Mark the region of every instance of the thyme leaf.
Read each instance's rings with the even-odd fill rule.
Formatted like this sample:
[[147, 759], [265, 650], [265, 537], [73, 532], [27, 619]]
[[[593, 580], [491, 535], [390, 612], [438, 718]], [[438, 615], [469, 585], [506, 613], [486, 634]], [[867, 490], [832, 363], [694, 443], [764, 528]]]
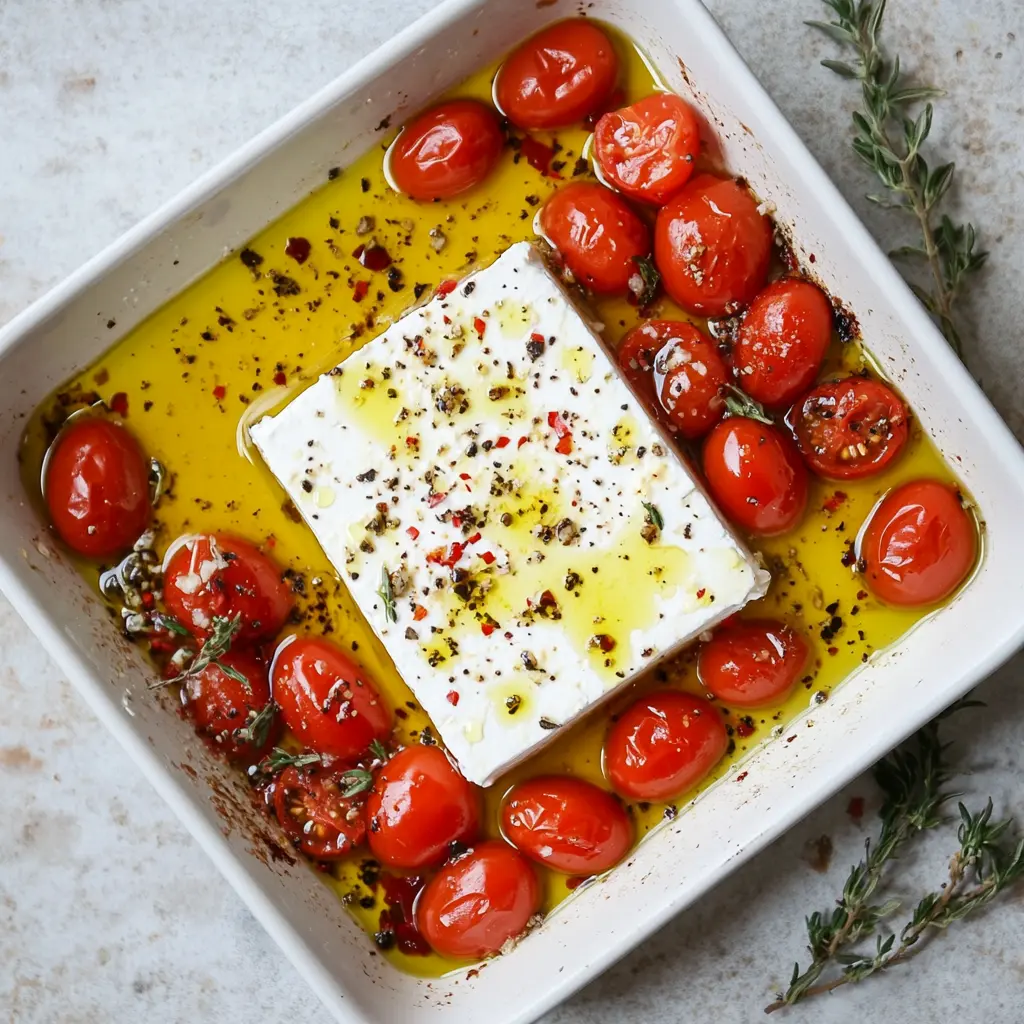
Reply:
[[299, 754], [293, 754], [279, 747], [274, 747], [271, 753], [262, 760], [259, 765], [259, 770], [266, 774], [274, 774], [289, 766], [300, 768], [315, 764], [322, 763], [323, 757], [320, 753], [310, 752]]
[[738, 387], [731, 384], [726, 384], [724, 398], [727, 412], [732, 416], [749, 418], [765, 424], [771, 425], [772, 421], [765, 411], [762, 405], [749, 396]]
[[386, 620], [393, 623], [397, 623], [397, 610], [390, 575], [386, 566], [382, 566], [380, 587], [376, 592], [383, 602]]
[[[661, 276], [652, 259], [644, 256], [633, 256], [633, 261], [636, 265], [636, 274], [631, 277], [629, 285], [631, 291], [635, 298], [637, 307], [642, 310], [650, 306], [655, 300], [661, 280]], [[638, 277], [640, 281], [634, 281]]]
[[658, 508], [653, 504], [646, 501], [641, 501], [645, 511], [647, 521], [659, 530], [664, 530], [664, 519]]
[[248, 723], [237, 732], [239, 740], [248, 744], [257, 749], [261, 748], [267, 743], [277, 710], [277, 705], [271, 700], [258, 712], [249, 711]]

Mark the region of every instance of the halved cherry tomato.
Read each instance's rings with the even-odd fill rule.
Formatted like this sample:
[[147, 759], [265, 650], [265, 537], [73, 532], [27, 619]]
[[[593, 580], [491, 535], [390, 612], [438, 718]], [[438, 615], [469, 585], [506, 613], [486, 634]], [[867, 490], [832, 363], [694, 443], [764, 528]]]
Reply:
[[343, 760], [351, 760], [363, 753], [374, 739], [385, 740], [392, 729], [392, 715], [365, 672], [335, 645], [323, 638], [294, 636], [283, 642], [276, 652], [271, 668], [272, 692], [288, 728], [308, 747], [320, 753], [333, 755]]
[[188, 678], [185, 688], [187, 706], [199, 734], [205, 736], [230, 759], [253, 764], [259, 761], [280, 735], [280, 722], [275, 714], [264, 742], [257, 746], [240, 733], [271, 701], [267, 667], [254, 653], [239, 649], [230, 651], [218, 660], [247, 679], [245, 684], [229, 675], [217, 662], [212, 662], [197, 676]]
[[712, 639], [701, 647], [698, 659], [698, 673], [701, 682], [709, 692], [732, 706], [743, 708], [766, 706], [783, 700], [794, 687], [808, 661], [809, 649], [806, 640], [787, 624], [769, 620], [741, 620], [716, 631]]
[[759, 213], [757, 203], [748, 191], [735, 181], [700, 173], [695, 177], [659, 212], [655, 230], [655, 259], [666, 289], [671, 297], [687, 310], [710, 317], [734, 314], [753, 299], [765, 282], [771, 256], [772, 226], [769, 218]]
[[502, 809], [502, 830], [506, 839], [529, 858], [556, 871], [577, 875], [595, 875], [610, 869], [626, 855], [633, 842], [633, 828], [626, 810], [613, 795], [589, 782], [569, 776], [545, 776], [531, 779], [517, 785], [506, 795]]
[[435, 746], [414, 746], [398, 751], [379, 772], [367, 800], [366, 811], [370, 848], [376, 858], [388, 866], [413, 869], [438, 863], [445, 858], [452, 842], [471, 843], [477, 836], [480, 814], [480, 796], [477, 788], [465, 780], [443, 751]]
[[976, 528], [954, 488], [937, 480], [922, 479], [907, 483], [890, 492], [875, 509], [863, 534], [859, 554], [866, 564], [865, 574], [871, 590], [883, 600], [894, 605], [917, 606], [935, 603], [950, 595], [966, 578], [975, 562], [978, 541]]
[[618, 72], [618, 59], [612, 42], [600, 28], [586, 20], [568, 20], [551, 25], [526, 41], [509, 56], [500, 68], [495, 81], [494, 94], [498, 106], [513, 124], [525, 129], [550, 129], [568, 126], [599, 111], [614, 89]]
[[624, 374], [643, 397], [667, 414], [671, 426], [689, 440], [702, 436], [721, 418], [726, 408], [720, 391], [728, 381], [728, 371], [714, 342], [693, 325], [683, 321], [665, 321], [651, 320], [634, 328], [624, 337], [618, 356]]
[[625, 293], [631, 277], [637, 272], [635, 258], [647, 256], [650, 251], [650, 236], [646, 225], [622, 198], [599, 184], [580, 182], [571, 184], [555, 192], [540, 211], [539, 224], [542, 233], [560, 253], [567, 266], [581, 283], [599, 293]]
[[765, 536], [781, 534], [795, 527], [803, 517], [808, 495], [808, 473], [792, 441], [773, 426], [740, 416], [733, 416], [716, 425], [706, 439], [703, 448], [703, 468], [710, 492], [727, 517], [743, 530]]
[[388, 170], [396, 187], [416, 200], [427, 201], [451, 198], [479, 184], [488, 176], [500, 156], [505, 140], [497, 117], [490, 108], [475, 100], [454, 100], [422, 113], [406, 125], [390, 150]]
[[707, 775], [724, 755], [728, 746], [728, 735], [719, 710], [708, 701], [679, 691], [661, 691], [639, 699], [623, 712], [612, 726], [605, 741], [603, 756], [605, 774], [615, 790], [627, 798], [646, 801], [671, 799], [691, 788]]
[[909, 413], [901, 399], [885, 384], [871, 378], [852, 377], [818, 386], [794, 406], [785, 418], [794, 434], [798, 448], [811, 469], [821, 476], [837, 479], [854, 479], [866, 477], [881, 471], [898, 456], [907, 441]]
[[137, 441], [127, 429], [99, 415], [83, 414], [72, 419], [60, 432], [47, 454], [43, 490], [51, 521], [62, 541], [76, 553], [92, 559], [105, 559], [126, 552], [146, 529], [151, 513], [149, 465]]
[[310, 767], [300, 770], [292, 765], [283, 770], [274, 783], [273, 799], [275, 811], [282, 828], [297, 847], [308, 856], [320, 860], [336, 860], [364, 841], [366, 829], [361, 798], [342, 797], [346, 783], [329, 772]]
[[814, 382], [829, 345], [832, 328], [832, 309], [824, 293], [812, 283], [795, 278], [774, 281], [757, 295], [744, 316], [733, 351], [733, 360], [739, 382], [745, 392], [758, 401], [773, 406], [789, 404]]
[[240, 615], [241, 625], [235, 639], [242, 641], [255, 641], [271, 637], [281, 629], [293, 608], [293, 596], [277, 565], [250, 543], [228, 535], [186, 535], [172, 544], [163, 560], [164, 600], [169, 612], [197, 637], [204, 638], [210, 634], [215, 617], [232, 619]]
[[502, 841], [492, 840], [480, 844], [468, 853], [443, 866], [421, 893], [415, 909], [419, 930], [438, 954], [458, 959], [476, 959], [497, 953], [507, 941], [521, 935], [540, 906], [540, 887], [531, 865], [516, 851]]
[[678, 96], [671, 94], [655, 94], [619, 110], [605, 114], [596, 124], [594, 136], [594, 154], [600, 173], [607, 182], [628, 196], [662, 206], [690, 180], [700, 147], [699, 125], [693, 109]]

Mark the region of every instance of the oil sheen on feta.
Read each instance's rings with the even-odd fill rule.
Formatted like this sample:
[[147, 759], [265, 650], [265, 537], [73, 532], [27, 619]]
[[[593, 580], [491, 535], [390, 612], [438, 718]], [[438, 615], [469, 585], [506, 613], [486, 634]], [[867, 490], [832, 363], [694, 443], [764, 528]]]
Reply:
[[512, 246], [495, 263], [409, 314], [294, 399], [284, 410], [255, 424], [250, 434], [269, 467], [300, 510], [468, 780], [488, 784], [667, 651], [678, 647], [763, 593], [768, 579], [724, 524], [619, 377], [594, 333], [530, 244]]

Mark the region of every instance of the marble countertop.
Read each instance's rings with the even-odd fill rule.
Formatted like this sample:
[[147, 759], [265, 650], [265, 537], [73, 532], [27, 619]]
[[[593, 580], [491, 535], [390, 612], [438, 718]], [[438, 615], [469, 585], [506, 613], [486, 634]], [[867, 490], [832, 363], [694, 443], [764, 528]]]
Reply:
[[[189, 1021], [318, 1019], [318, 1003], [292, 968], [75, 693], [7, 603], [0, 598], [0, 1015], [11, 1022]], [[431, 0], [378, 0], [371, 5], [322, 0], [256, 6], [239, 0], [0, 0], [0, 323], [8, 318], [242, 142], [432, 5]], [[833, 900], [873, 821], [877, 800], [869, 779], [860, 779], [548, 1018], [550, 1023], [754, 1021], [804, 952], [803, 915]], [[1024, 302], [1018, 278], [1024, 259], [1021, 207], [1024, 200], [1024, 8], [1018, 0], [965, 4], [950, 0], [890, 0], [887, 38], [898, 41], [905, 62], [949, 93], [937, 108], [934, 137], [944, 157], [957, 159], [962, 212], [978, 224], [993, 255], [967, 300], [969, 364], [1018, 436], [1024, 438]], [[1016, 1022], [1024, 973], [1024, 903], [1013, 897], [934, 940], [912, 965], [787, 1013], [793, 1023], [890, 1020]], [[895, 244], [902, 225], [861, 198], [872, 185], [847, 143], [851, 88], [816, 64], [832, 47], [801, 23], [823, 13], [816, 0], [708, 0], [708, 5], [827, 171], [885, 245]], [[979, 688], [987, 708], [962, 713], [953, 729], [962, 788], [979, 804], [990, 793], [1000, 811], [1024, 813], [1019, 777], [1024, 711], [1024, 657], [1019, 656]], [[899, 872], [908, 897], [941, 879], [951, 848], [951, 828], [924, 840]], [[808, 843], [829, 835], [836, 853], [823, 874], [808, 865]], [[851, 794], [868, 798], [861, 825], [845, 813]]]

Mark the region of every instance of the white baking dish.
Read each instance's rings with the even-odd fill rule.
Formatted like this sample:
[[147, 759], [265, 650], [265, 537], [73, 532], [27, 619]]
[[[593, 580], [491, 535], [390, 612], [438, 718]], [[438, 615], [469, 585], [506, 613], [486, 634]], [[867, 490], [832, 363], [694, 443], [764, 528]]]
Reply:
[[791, 230], [799, 256], [857, 313], [867, 344], [903, 392], [978, 502], [985, 522], [985, 557], [976, 577], [958, 598], [912, 632], [897, 648], [879, 656], [817, 708], [748, 758], [742, 771], [718, 783], [604, 881], [582, 891], [517, 948], [470, 977], [466, 971], [432, 983], [403, 975], [384, 962], [338, 901], [305, 865], [272, 858], [258, 838], [242, 780], [211, 758], [191, 727], [145, 690], [149, 672], [135, 650], [121, 640], [95, 596], [54, 547], [20, 484], [16, 449], [26, 418], [44, 396], [233, 249], [322, 182], [330, 166], [346, 165], [376, 141], [378, 125], [389, 115], [396, 122], [549, 20], [578, 13], [570, 0], [449, 0], [248, 145], [0, 331], [0, 584], [31, 627], [340, 1021], [412, 1022], [455, 1018], [500, 1023], [531, 1020], [618, 958], [1008, 657], [1024, 639], [1024, 545], [1017, 525], [1024, 502], [1024, 454], [906, 287], [697, 0], [595, 0], [586, 11], [621, 27], [643, 47], [670, 86], [698, 103], [717, 132], [727, 164], [776, 207], [778, 220]]

